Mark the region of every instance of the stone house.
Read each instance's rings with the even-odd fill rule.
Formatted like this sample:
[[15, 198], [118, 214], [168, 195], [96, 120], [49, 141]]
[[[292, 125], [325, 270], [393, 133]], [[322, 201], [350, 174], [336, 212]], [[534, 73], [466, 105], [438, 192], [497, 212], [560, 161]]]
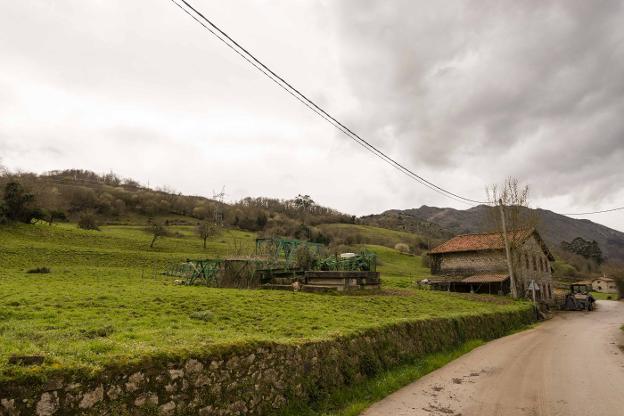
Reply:
[[592, 290], [603, 293], [617, 293], [617, 286], [615, 280], [605, 276], [601, 277], [602, 278], [595, 279], [591, 282]]
[[[429, 251], [431, 262], [431, 273], [435, 276], [432, 280], [434, 288], [454, 291], [507, 294], [511, 291], [504, 241], [502, 232], [458, 235]], [[551, 264], [555, 259], [536, 229], [509, 231], [507, 236], [510, 243], [512, 263], [517, 290], [520, 295], [531, 297], [531, 282], [535, 281], [536, 296], [538, 300], [550, 301], [553, 297], [552, 269]]]

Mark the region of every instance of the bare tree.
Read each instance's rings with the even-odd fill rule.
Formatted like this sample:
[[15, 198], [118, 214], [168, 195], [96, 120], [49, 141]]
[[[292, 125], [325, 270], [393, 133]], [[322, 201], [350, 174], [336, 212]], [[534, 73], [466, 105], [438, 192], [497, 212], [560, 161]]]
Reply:
[[521, 260], [519, 255], [511, 255], [524, 241], [526, 233], [518, 232], [536, 228], [538, 224], [538, 216], [536, 212], [529, 209], [528, 202], [529, 189], [528, 185], [520, 186], [517, 178], [507, 177], [502, 186], [494, 185], [486, 189], [489, 202], [492, 206], [488, 214], [488, 221], [491, 231], [500, 233], [505, 246], [511, 286], [511, 293], [514, 298], [518, 296], [518, 287], [515, 274]]
[[207, 239], [217, 234], [217, 227], [205, 221], [199, 224], [196, 229], [198, 235], [203, 241], [203, 248], [206, 249]]
[[487, 225], [490, 232], [501, 232], [502, 228], [502, 218], [500, 214], [500, 206], [502, 205], [505, 216], [506, 227], [510, 237], [510, 245], [513, 249], [521, 242], [513, 231], [530, 229], [535, 228], [539, 225], [539, 217], [537, 213], [529, 208], [529, 185], [521, 186], [517, 178], [508, 177], [502, 185], [494, 184], [486, 189], [488, 200], [492, 207], [488, 212]]
[[153, 248], [157, 238], [162, 237], [169, 235], [168, 229], [163, 225], [159, 223], [154, 223], [149, 225], [146, 229], [146, 231], [150, 233], [152, 235], [152, 239], [150, 244], [150, 248]]

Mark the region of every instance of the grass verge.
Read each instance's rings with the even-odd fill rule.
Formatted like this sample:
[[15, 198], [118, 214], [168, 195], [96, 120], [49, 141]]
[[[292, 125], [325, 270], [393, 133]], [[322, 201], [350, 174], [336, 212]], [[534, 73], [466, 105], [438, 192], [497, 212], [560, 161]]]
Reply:
[[278, 413], [279, 416], [356, 416], [371, 405], [392, 393], [484, 344], [483, 340], [470, 340], [455, 348], [442, 352], [427, 355], [422, 358], [381, 373], [376, 376], [361, 383], [341, 389], [322, 400], [312, 405], [297, 404]]
[[594, 298], [598, 300], [617, 300], [617, 294], [608, 293], [604, 293], [592, 291], [591, 293]]

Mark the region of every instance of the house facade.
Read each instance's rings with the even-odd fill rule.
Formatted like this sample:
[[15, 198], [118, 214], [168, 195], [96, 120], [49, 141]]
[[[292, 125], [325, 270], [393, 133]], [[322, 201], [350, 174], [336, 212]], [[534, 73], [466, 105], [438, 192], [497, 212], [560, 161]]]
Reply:
[[591, 283], [592, 289], [597, 292], [606, 293], [617, 293], [617, 288], [615, 280], [607, 277], [601, 277], [603, 278], [594, 279]]
[[[431, 263], [431, 273], [440, 280], [432, 279], [441, 288], [445, 287], [449, 290], [507, 294], [511, 289], [504, 239], [502, 233], [462, 234], [449, 240], [430, 251]], [[511, 249], [512, 266], [518, 294], [531, 297], [534, 288], [537, 300], [550, 301], [553, 296], [552, 269], [551, 264], [554, 258], [538, 232], [534, 229], [511, 231], [507, 236]]]

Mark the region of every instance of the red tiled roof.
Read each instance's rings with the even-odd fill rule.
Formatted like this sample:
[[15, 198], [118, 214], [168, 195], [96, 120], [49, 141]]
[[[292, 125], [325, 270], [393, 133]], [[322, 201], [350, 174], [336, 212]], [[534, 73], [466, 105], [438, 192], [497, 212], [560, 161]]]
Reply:
[[[457, 252], [473, 251], [490, 250], [497, 250], [504, 249], [504, 241], [501, 233], [485, 233], [483, 234], [466, 234], [457, 236], [443, 243], [430, 251], [431, 254]], [[508, 241], [525, 241], [534, 231], [533, 229], [527, 229], [508, 232]]]
[[470, 276], [462, 280], [462, 282], [467, 283], [496, 283], [505, 281], [509, 278], [509, 274], [486, 274], [482, 275], [476, 275]]

